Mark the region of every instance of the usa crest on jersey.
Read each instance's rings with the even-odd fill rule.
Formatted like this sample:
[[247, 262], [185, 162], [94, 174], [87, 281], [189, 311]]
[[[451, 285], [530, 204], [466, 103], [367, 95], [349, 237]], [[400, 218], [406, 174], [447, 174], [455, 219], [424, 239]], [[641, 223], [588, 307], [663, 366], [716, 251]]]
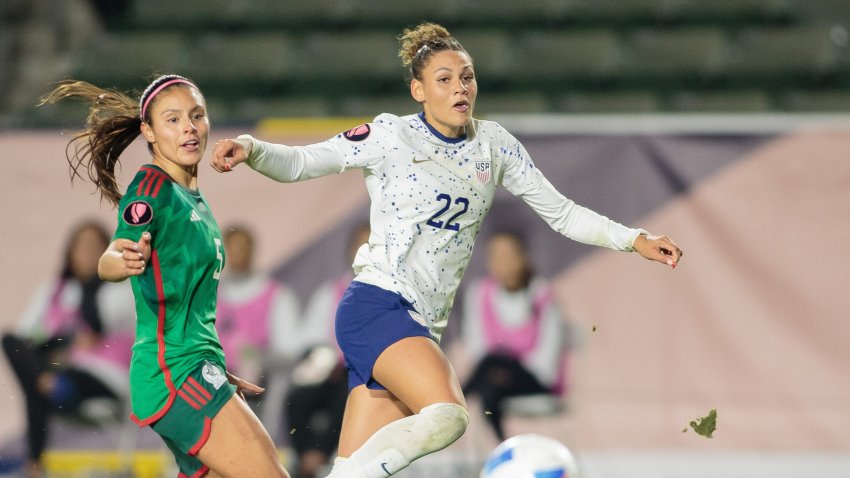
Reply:
[[483, 184], [487, 184], [489, 182], [491, 175], [491, 163], [488, 159], [474, 162], [476, 176], [479, 181]]

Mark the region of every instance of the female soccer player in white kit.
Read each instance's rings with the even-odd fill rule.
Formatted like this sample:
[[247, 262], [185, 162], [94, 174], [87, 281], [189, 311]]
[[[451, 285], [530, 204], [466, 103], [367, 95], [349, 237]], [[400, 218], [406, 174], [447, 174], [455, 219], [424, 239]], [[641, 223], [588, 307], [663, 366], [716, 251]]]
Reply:
[[469, 418], [458, 379], [438, 345], [459, 283], [469, 262], [480, 224], [491, 206], [496, 186], [501, 185], [524, 201], [555, 230], [576, 241], [624, 251], [636, 251], [644, 257], [675, 267], [682, 253], [672, 240], [622, 225], [578, 205], [557, 192], [536, 167], [521, 143], [495, 122], [472, 119], [477, 87], [472, 58], [442, 26], [424, 23], [402, 34], [400, 57], [410, 69], [410, 93], [423, 109], [422, 113], [402, 117], [386, 114], [321, 143], [298, 147], [270, 144], [245, 135], [217, 143], [212, 161], [213, 168], [223, 173], [242, 163], [281, 183], [299, 181], [361, 168], [371, 200], [369, 242], [360, 248], [354, 262], [355, 279], [343, 297], [337, 312], [336, 334], [349, 372], [349, 394], [335, 466], [328, 478], [377, 478], [390, 476], [420, 457], [448, 446], [464, 434]]

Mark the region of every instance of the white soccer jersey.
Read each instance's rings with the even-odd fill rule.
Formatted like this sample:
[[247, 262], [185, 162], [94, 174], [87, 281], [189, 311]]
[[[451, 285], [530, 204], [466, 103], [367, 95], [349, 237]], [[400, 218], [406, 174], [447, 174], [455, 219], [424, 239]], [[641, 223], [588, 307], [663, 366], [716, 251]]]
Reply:
[[360, 248], [354, 262], [355, 280], [399, 293], [413, 304], [436, 340], [441, 338], [459, 284], [469, 262], [481, 224], [492, 203], [496, 186], [500, 184], [524, 201], [555, 230], [576, 241], [628, 251], [641, 230], [628, 228], [574, 203], [558, 192], [536, 167], [521, 143], [497, 123], [472, 119], [465, 138], [447, 138], [432, 128], [421, 114], [401, 117], [382, 113], [375, 120], [317, 144], [292, 147], [267, 143], [245, 135], [253, 143], [247, 164], [260, 173], [281, 182], [294, 182], [359, 168], [364, 170], [366, 186], [371, 199], [369, 243]]

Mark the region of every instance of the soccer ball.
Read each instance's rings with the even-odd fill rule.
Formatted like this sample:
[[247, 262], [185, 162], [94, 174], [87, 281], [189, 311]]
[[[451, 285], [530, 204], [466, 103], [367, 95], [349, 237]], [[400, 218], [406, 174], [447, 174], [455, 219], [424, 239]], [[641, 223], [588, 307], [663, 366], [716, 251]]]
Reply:
[[480, 474], [479, 478], [578, 478], [578, 468], [572, 453], [558, 441], [538, 434], [525, 434], [515, 436], [506, 440], [493, 450]]

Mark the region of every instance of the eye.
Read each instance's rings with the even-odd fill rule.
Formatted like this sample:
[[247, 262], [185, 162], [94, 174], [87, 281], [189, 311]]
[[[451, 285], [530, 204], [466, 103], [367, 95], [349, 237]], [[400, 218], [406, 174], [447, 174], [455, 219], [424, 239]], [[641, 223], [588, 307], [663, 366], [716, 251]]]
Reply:
[[437, 81], [441, 83], [445, 83], [449, 82], [449, 78], [447, 77], [441, 77], [440, 79], [439, 77]]
[[199, 119], [204, 117], [205, 115], [202, 113], [196, 113], [193, 115], [193, 119]]
[[177, 118], [175, 117], [171, 117], [166, 119], [166, 121], [170, 123], [175, 123], [177, 122]]

